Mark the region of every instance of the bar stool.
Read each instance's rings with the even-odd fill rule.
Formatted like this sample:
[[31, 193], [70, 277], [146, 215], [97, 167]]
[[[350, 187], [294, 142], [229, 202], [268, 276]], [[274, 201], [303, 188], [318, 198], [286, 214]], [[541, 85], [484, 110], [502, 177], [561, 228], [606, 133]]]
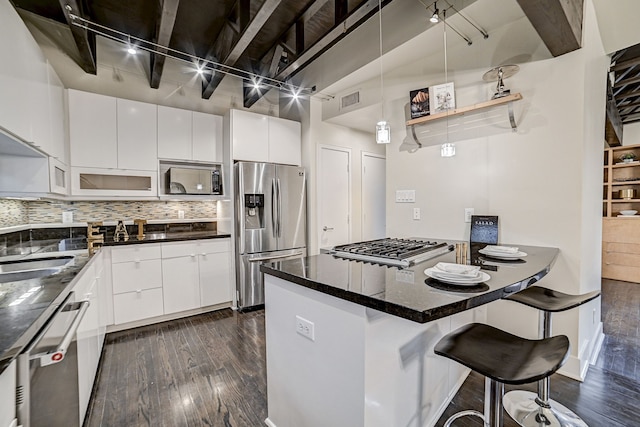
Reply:
[[460, 328], [442, 338], [433, 349], [435, 353], [460, 363], [485, 376], [485, 395], [484, 414], [474, 410], [467, 410], [456, 413], [446, 421], [445, 427], [451, 426], [454, 420], [463, 416], [477, 416], [483, 419], [485, 427], [503, 427], [502, 399], [504, 392], [504, 384], [518, 385], [537, 381], [548, 377], [563, 365], [568, 355], [569, 341], [566, 336], [559, 336], [538, 340], [530, 340], [519, 337], [485, 324], [471, 323]]
[[[583, 420], [570, 410], [549, 397], [550, 384], [548, 377], [538, 381], [538, 393], [521, 390], [514, 390], [507, 393], [504, 397], [504, 407], [509, 415], [522, 426], [529, 427], [588, 427]], [[600, 290], [580, 295], [571, 295], [538, 286], [531, 286], [504, 299], [517, 302], [540, 310], [539, 338], [543, 339], [551, 337], [551, 313], [565, 311], [579, 306], [600, 296]]]

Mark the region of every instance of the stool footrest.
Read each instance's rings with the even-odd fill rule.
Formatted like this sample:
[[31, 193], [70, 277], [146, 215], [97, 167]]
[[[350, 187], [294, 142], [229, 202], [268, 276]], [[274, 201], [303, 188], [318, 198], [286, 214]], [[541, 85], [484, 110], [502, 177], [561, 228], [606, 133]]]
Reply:
[[537, 394], [532, 392], [521, 390], [514, 390], [505, 394], [503, 398], [503, 406], [506, 411], [520, 426], [529, 427], [537, 427], [541, 426], [552, 427], [588, 427], [586, 423], [573, 412], [569, 409], [558, 403], [552, 400], [545, 402], [541, 407]]
[[444, 425], [444, 427], [450, 427], [455, 420], [462, 417], [467, 416], [476, 416], [482, 419], [484, 424], [484, 425], [488, 427], [488, 425], [483, 414], [481, 412], [473, 410], [464, 410], [466, 411], [461, 411], [455, 414], [448, 418]]

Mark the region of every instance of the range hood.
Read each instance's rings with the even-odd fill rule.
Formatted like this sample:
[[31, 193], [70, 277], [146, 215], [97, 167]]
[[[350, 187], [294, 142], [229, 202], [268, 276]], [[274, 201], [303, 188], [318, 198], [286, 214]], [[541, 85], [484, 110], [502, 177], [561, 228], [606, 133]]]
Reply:
[[46, 158], [48, 156], [30, 145], [30, 144], [11, 132], [1, 127], [0, 128], [0, 155], [24, 157]]

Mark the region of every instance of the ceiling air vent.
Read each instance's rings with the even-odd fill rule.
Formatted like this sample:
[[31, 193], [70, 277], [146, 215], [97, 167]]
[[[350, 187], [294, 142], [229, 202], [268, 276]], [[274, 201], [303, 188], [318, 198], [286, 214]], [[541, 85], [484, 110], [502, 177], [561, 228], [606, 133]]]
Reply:
[[349, 107], [353, 105], [359, 104], [360, 101], [359, 96], [359, 91], [358, 91], [342, 97], [341, 100], [341, 109], [343, 109]]

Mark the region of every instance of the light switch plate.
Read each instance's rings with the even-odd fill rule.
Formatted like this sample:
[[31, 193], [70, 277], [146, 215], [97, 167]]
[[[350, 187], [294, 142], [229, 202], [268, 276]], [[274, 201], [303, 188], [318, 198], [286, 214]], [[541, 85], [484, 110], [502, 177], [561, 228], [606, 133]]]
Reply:
[[465, 216], [464, 219], [466, 224], [471, 222], [471, 217], [474, 213], [474, 208], [465, 208], [464, 212]]
[[415, 190], [396, 190], [396, 203], [415, 203]]

